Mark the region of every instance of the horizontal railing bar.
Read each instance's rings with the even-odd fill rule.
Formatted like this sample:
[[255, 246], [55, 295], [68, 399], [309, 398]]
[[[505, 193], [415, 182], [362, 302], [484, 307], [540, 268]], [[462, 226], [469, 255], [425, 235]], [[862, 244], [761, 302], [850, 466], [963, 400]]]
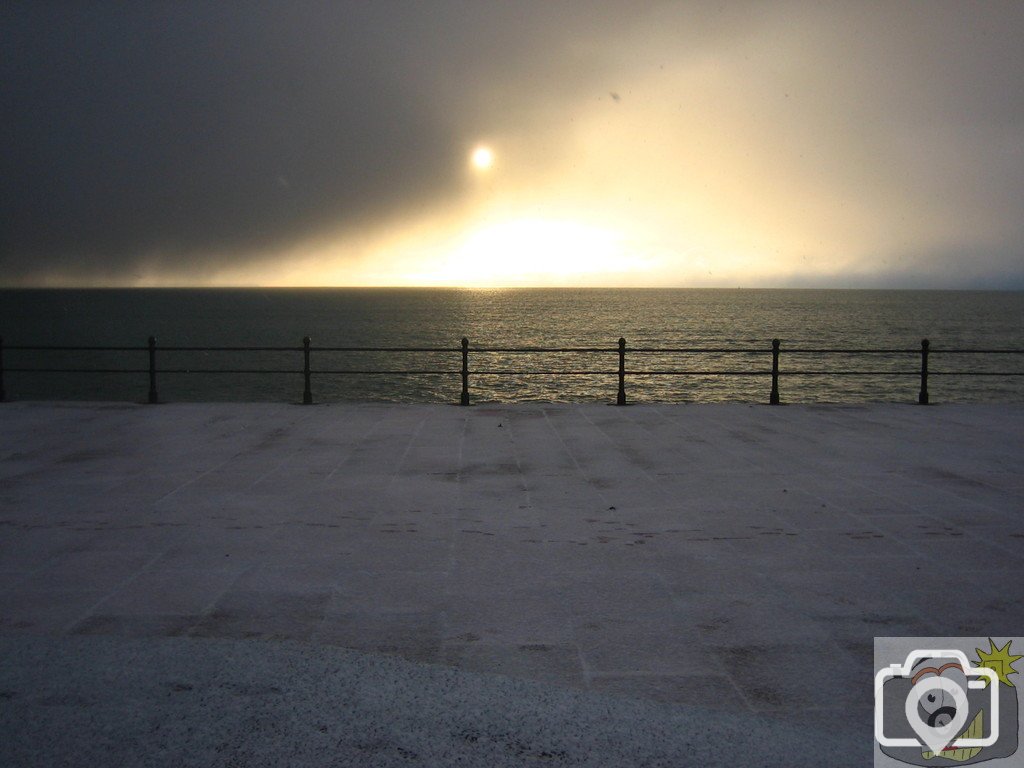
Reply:
[[115, 369], [97, 368], [37, 368], [15, 367], [5, 367], [5, 371], [9, 372], [30, 373], [105, 373], [128, 374], [147, 373], [149, 369], [125, 369], [119, 368]]
[[[154, 351], [163, 352], [235, 352], [303, 352], [303, 347], [187, 347], [183, 346], [167, 347], [160, 346], [154, 347]], [[149, 347], [116, 347], [70, 346], [66, 347], [54, 346], [4, 346], [5, 351], [15, 350], [20, 351], [88, 351], [117, 352], [147, 352]]]
[[[311, 369], [310, 374], [340, 375], [459, 375], [458, 370], [415, 370]], [[509, 375], [514, 376], [537, 375], [553, 376], [558, 375], [616, 375], [617, 371], [591, 370], [550, 370], [482, 369], [471, 371], [473, 375]], [[781, 372], [786, 375], [829, 376], [918, 376], [920, 371], [900, 371], [872, 370], [862, 371], [840, 370], [815, 370], [787, 369]], [[229, 369], [161, 368], [160, 373], [183, 374], [280, 374], [300, 375], [303, 371], [296, 369]], [[667, 375], [725, 375], [748, 376], [770, 375], [772, 371], [702, 370], [626, 370], [626, 375], [662, 376]], [[6, 367], [7, 372], [30, 373], [99, 373], [130, 374], [147, 373], [149, 369], [93, 368], [42, 368]], [[937, 371], [931, 370], [929, 376], [1024, 376], [1024, 371]]]
[[1024, 372], [996, 372], [974, 371], [965, 372], [951, 371], [930, 371], [928, 376], [1024, 376]]
[[877, 349], [817, 348], [794, 348], [784, 347], [780, 350], [787, 355], [794, 354], [889, 354], [897, 355], [913, 354], [920, 355], [920, 349]]
[[[297, 369], [234, 369], [160, 368], [160, 374], [278, 374], [301, 375], [304, 371]], [[312, 369], [310, 374], [348, 374], [371, 375], [383, 374], [406, 375], [457, 375], [459, 371], [419, 370], [320, 370]], [[113, 373], [130, 374], [147, 373], [149, 369], [109, 369], [49, 368], [9, 368], [5, 371], [23, 373]]]
[[652, 376], [675, 375], [694, 375], [698, 376], [709, 375], [723, 375], [754, 376], [771, 375], [771, 370], [758, 370], [748, 371], [726, 370], [630, 370], [626, 369], [626, 375], [647, 375]]
[[469, 347], [468, 351], [472, 353], [618, 353], [618, 347], [597, 348], [591, 347], [575, 347], [557, 348], [535, 347]]
[[[458, 371], [420, 370], [349, 370], [311, 369], [309, 374], [385, 375], [390, 374], [397, 375], [456, 375]], [[300, 375], [304, 373], [302, 370], [292, 369], [184, 369], [161, 368], [159, 373], [167, 373], [186, 374], [190, 373], [207, 374], [252, 374], [267, 373]]]
[[626, 347], [626, 351], [632, 354], [634, 352], [641, 354], [655, 354], [659, 352], [671, 352], [676, 353], [683, 352], [687, 354], [771, 354], [771, 348], [759, 349], [734, 348], [730, 349], [726, 347], [719, 348], [703, 347]]
[[[471, 371], [472, 375], [506, 375], [519, 376], [544, 375], [618, 375], [618, 371], [576, 370], [568, 370], [564, 371], [556, 370], [549, 371], [527, 370], [475, 370]], [[628, 376], [637, 375], [729, 375], [747, 376], [770, 375], [772, 371], [740, 371], [730, 370], [718, 371], [714, 370], [702, 371], [648, 370], [626, 370], [624, 374]]]
[[[138, 351], [143, 352], [148, 351], [149, 347], [111, 347], [77, 346], [72, 347], [44, 346], [4, 345], [4, 351]], [[304, 347], [168, 347], [158, 346], [153, 349], [159, 352], [243, 351], [294, 352], [302, 352]], [[346, 348], [324, 347], [311, 347], [315, 352], [336, 351], [414, 352], [441, 352], [452, 353], [462, 351], [458, 348], [364, 348], [358, 347]]]
[[6, 351], [16, 350], [21, 351], [134, 351], [138, 351], [143, 352], [148, 351], [148, 347], [132, 346], [66, 346], [44, 345], [6, 345], [2, 348]]
[[825, 370], [817, 370], [785, 369], [779, 372], [785, 376], [794, 375], [821, 376], [854, 376], [858, 375], [873, 376], [919, 376], [921, 371], [875, 370], [858, 371], [842, 370], [835, 371]]
[[[619, 350], [614, 347], [571, 347], [559, 348], [537, 347], [470, 347], [468, 352], [477, 353], [614, 353]], [[627, 352], [648, 354], [655, 353], [769, 354], [771, 348], [637, 347], [627, 347]], [[227, 352], [231, 351], [248, 352], [302, 352], [304, 347], [254, 346], [156, 346], [155, 350], [161, 352]], [[135, 346], [4, 345], [6, 351], [108, 351], [113, 352], [148, 351], [149, 347]], [[462, 351], [460, 347], [335, 347], [313, 346], [311, 350], [317, 352], [410, 352], [455, 353]], [[782, 347], [785, 354], [920, 354], [920, 349], [806, 348]], [[929, 354], [1024, 354], [1024, 349], [947, 349], [931, 347]]]
[[567, 375], [607, 375], [612, 376], [617, 375], [617, 371], [597, 370], [532, 370], [502, 369], [472, 369], [470, 375], [500, 375], [521, 376], [544, 375], [548, 376]]
[[721, 354], [771, 354], [771, 348], [661, 348], [639, 347], [640, 348], [627, 347], [626, 351], [630, 353], [698, 353]]
[[347, 369], [343, 370], [321, 369], [311, 369], [310, 374], [339, 375], [376, 375], [381, 374], [404, 375], [459, 375], [459, 371], [455, 370], [381, 370], [377, 369], [371, 370], [365, 370]]
[[445, 353], [457, 353], [461, 352], [461, 347], [386, 347], [382, 348], [378, 347], [330, 347], [312, 346], [310, 351], [317, 352], [420, 352]]
[[[786, 375], [818, 375], [829, 376], [834, 375], [838, 376], [845, 375], [870, 375], [885, 376], [889, 375], [902, 376], [919, 376], [921, 371], [839, 371], [791, 370], [787, 369], [780, 372]], [[1003, 371], [995, 372], [971, 371], [939, 371], [929, 370], [928, 376], [1024, 376], [1024, 372], [1007, 372]]]
[[934, 354], [938, 353], [943, 354], [1024, 354], [1024, 349], [994, 349], [990, 350], [980, 349], [952, 349], [930, 348], [930, 354]]
[[259, 352], [302, 352], [304, 347], [252, 347], [238, 346], [216, 347], [188, 346], [157, 346], [153, 349], [158, 352]]
[[159, 368], [161, 374], [167, 373], [176, 374], [258, 374], [262, 373], [273, 374], [287, 374], [298, 375], [302, 374], [302, 370], [294, 369], [212, 369], [190, 368]]
[[[271, 374], [301, 374], [302, 370], [286, 369], [199, 369], [193, 368], [189, 369], [161, 368], [160, 373], [166, 373], [183, 374], [187, 373], [208, 374], [222, 373], [233, 374], [267, 373]], [[117, 369], [95, 368], [84, 369], [76, 368], [6, 368], [7, 371], [30, 373], [122, 373], [126, 374], [149, 373], [148, 369]]]
[[[921, 352], [920, 348], [916, 349], [826, 349], [783, 347], [782, 350], [786, 355], [798, 353], [833, 354], [914, 354], [919, 355]], [[928, 354], [1024, 354], [1024, 350], [973, 350], [946, 349], [930, 347]]]

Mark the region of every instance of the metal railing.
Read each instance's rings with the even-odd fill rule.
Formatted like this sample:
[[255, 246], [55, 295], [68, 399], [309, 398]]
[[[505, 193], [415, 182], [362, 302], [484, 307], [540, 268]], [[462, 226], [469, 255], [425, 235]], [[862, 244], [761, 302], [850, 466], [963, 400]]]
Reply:
[[[622, 337], [614, 347], [471, 347], [466, 337], [458, 347], [312, 347], [310, 336], [305, 336], [300, 347], [274, 346], [157, 346], [155, 337], [150, 336], [145, 346], [5, 345], [0, 336], [0, 402], [6, 401], [5, 373], [123, 374], [148, 374], [148, 403], [160, 403], [157, 385], [157, 374], [302, 374], [304, 383], [302, 403], [313, 404], [312, 376], [461, 376], [460, 406], [470, 405], [470, 376], [617, 376], [616, 405], [626, 405], [626, 377], [690, 376], [695, 377], [770, 377], [769, 405], [781, 403], [779, 382], [784, 372], [779, 368], [782, 349], [780, 339], [773, 339], [770, 347], [756, 348], [713, 347], [628, 347]], [[927, 339], [922, 339], [919, 348], [876, 349], [860, 348], [786, 348], [786, 353], [803, 357], [906, 356], [917, 360], [918, 365], [912, 369], [869, 369], [797, 368], [784, 371], [786, 377], [835, 377], [850, 376], [919, 378], [918, 403], [929, 404], [929, 376], [1024, 376], [1024, 371], [978, 370], [929, 371], [929, 358], [934, 355], [1024, 355], [1024, 349], [933, 349]], [[311, 354], [316, 353], [436, 353], [461, 355], [461, 369], [336, 369], [311, 367]], [[256, 353], [302, 353], [302, 370], [290, 368], [240, 368], [157, 367], [157, 352], [183, 353], [233, 352]], [[144, 368], [107, 368], [4, 366], [4, 350], [19, 352], [107, 352], [148, 353], [148, 366]], [[617, 370], [591, 368], [575, 369], [525, 369], [491, 368], [469, 369], [470, 353], [477, 355], [522, 355], [567, 353], [583, 355], [617, 355]], [[647, 356], [739, 355], [765, 358], [765, 367], [712, 369], [626, 368], [626, 353], [642, 357]]]

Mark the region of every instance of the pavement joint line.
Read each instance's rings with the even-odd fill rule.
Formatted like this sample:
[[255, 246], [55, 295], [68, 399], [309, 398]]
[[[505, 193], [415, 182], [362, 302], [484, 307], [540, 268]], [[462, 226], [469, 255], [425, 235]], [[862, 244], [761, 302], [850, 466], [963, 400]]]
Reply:
[[[277, 465], [270, 471], [262, 474], [252, 483], [252, 487], [260, 484], [276, 473], [296, 455], [300, 449], [297, 449], [285, 454]], [[320, 429], [312, 436], [311, 440], [319, 438], [328, 427], [329, 423], [325, 420], [321, 425]], [[307, 419], [312, 418], [312, 414], [305, 418]], [[302, 422], [300, 420], [296, 425]]]
[[114, 594], [120, 590], [128, 586], [140, 577], [142, 574], [150, 572], [152, 567], [167, 551], [163, 551], [158, 553], [137, 570], [124, 579], [111, 589], [85, 612], [70, 622], [62, 629], [61, 634], [67, 634], [75, 626], [83, 621], [87, 617], [92, 615]]
[[456, 482], [457, 487], [456, 498], [458, 507], [462, 508], [463, 486], [463, 473], [465, 468], [464, 451], [470, 415], [468, 413], [461, 416], [461, 428], [459, 434], [457, 455]]
[[526, 480], [526, 476], [523, 471], [521, 455], [516, 444], [515, 435], [515, 422], [512, 418], [508, 419], [509, 424], [507, 437], [509, 441], [519, 476], [520, 484], [520, 489], [523, 493], [525, 497], [525, 502], [528, 507], [532, 507], [532, 497], [529, 485]]
[[394, 484], [395, 479], [405, 463], [413, 444], [429, 418], [425, 416], [417, 421], [416, 426], [405, 442], [401, 455], [394, 464], [388, 476], [388, 480], [383, 492], [388, 493]]
[[[624, 453], [621, 443], [613, 439], [604, 428], [594, 422], [586, 411], [581, 413], [582, 418], [594, 429], [602, 435], [607, 443], [616, 454], [620, 454]], [[646, 468], [638, 465], [637, 467], [640, 471], [654, 487], [658, 487], [655, 479]], [[662, 496], [666, 496], [668, 494], [659, 490]], [[628, 414], [625, 418], [629, 419]]]
[[[549, 427], [552, 433], [557, 439], [563, 450], [572, 462], [578, 474], [593, 486], [593, 482], [594, 478], [584, 471], [576, 456], [565, 441], [564, 438], [550, 418], [546, 409], [542, 410], [544, 416], [545, 422]], [[602, 499], [604, 507], [608, 505], [608, 498], [606, 497], [603, 488], [593, 488]]]
[[351, 441], [351, 444], [344, 457], [327, 476], [323, 478], [321, 485], [327, 485], [332, 478], [341, 470], [345, 467], [346, 463], [351, 460], [356, 453], [360, 445], [380, 431], [384, 423], [384, 419], [378, 418], [373, 420], [369, 427], [358, 438]]
[[[176, 494], [180, 491], [186, 488], [220, 469], [247, 452], [243, 450], [238, 452], [206, 471], [186, 481], [165, 494], [154, 501], [153, 505], [157, 504]], [[271, 411], [272, 414], [282, 413], [284, 410], [284, 405], [280, 405]], [[311, 418], [312, 414], [299, 418], [299, 423], [304, 420]], [[247, 429], [239, 431], [247, 431]]]

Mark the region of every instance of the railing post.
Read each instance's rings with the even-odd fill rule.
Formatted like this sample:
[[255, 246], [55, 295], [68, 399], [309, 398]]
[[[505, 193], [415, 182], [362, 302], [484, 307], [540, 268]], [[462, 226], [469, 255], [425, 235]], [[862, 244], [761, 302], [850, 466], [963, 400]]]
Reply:
[[3, 338], [0, 336], [0, 402], [6, 401], [6, 394], [4, 386], [4, 376], [3, 353]]
[[158, 397], [156, 385], [156, 340], [154, 336], [148, 337], [149, 367], [149, 385], [148, 400], [149, 404], [158, 404]]
[[776, 338], [772, 342], [772, 382], [770, 396], [770, 405], [780, 405], [780, 399], [778, 383], [779, 375], [779, 364], [780, 340]]
[[470, 404], [469, 393], [469, 375], [468, 360], [469, 342], [468, 338], [463, 337], [461, 341], [462, 355], [462, 367], [461, 371], [462, 387], [460, 401], [460, 406], [467, 406]]
[[311, 388], [310, 357], [310, 348], [311, 340], [309, 336], [305, 336], [303, 339], [304, 363], [304, 383], [303, 404], [308, 405], [313, 403]]
[[918, 404], [929, 404], [928, 381], [928, 360], [930, 343], [928, 339], [922, 339], [921, 344], [921, 378]]
[[625, 338], [620, 337], [618, 341], [618, 355], [619, 359], [618, 376], [618, 388], [616, 405], [621, 406], [626, 405], [625, 382], [625, 350], [626, 342]]

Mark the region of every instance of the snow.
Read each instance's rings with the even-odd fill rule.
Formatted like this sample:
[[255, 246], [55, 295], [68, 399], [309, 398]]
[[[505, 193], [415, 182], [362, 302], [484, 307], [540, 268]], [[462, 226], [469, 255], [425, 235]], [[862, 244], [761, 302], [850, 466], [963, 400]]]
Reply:
[[191, 404], [145, 405], [7, 403], [0, 413], [0, 763], [145, 764], [147, 737], [170, 762], [346, 763], [625, 765], [689, 760], [726, 766], [755, 751], [763, 764], [811, 764], [822, 743], [842, 762], [865, 764], [870, 749], [872, 657], [874, 636], [984, 636], [1024, 625], [1024, 407], [1015, 405], [859, 406], [641, 405], [630, 406], [525, 404], [508, 406]]

